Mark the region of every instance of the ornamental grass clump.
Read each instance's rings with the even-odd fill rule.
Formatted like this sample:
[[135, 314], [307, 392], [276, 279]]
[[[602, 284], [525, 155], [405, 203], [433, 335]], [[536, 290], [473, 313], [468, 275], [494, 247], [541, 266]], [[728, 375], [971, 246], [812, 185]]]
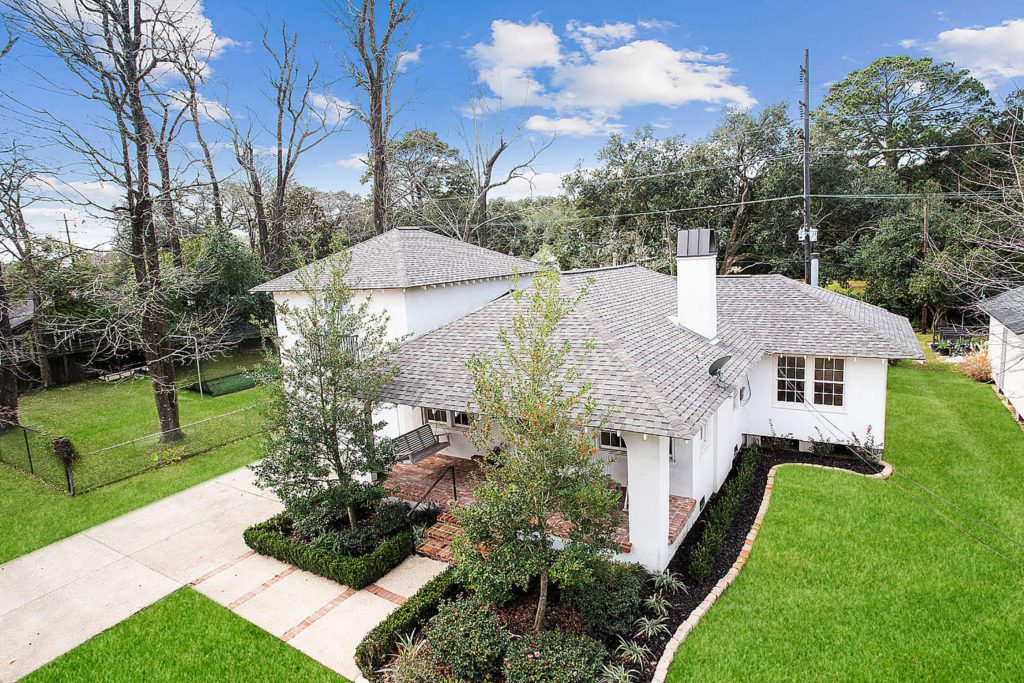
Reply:
[[959, 366], [962, 373], [969, 378], [975, 381], [987, 383], [992, 381], [991, 363], [986, 349], [982, 349], [971, 353], [965, 356]]

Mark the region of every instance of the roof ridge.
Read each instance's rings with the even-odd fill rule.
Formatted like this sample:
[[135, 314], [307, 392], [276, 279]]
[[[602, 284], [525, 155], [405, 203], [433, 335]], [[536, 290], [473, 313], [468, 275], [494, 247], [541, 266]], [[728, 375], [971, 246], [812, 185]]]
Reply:
[[586, 318], [594, 327], [595, 331], [615, 357], [619, 359], [630, 376], [638, 385], [673, 430], [683, 432], [686, 427], [686, 420], [672, 406], [668, 398], [664, 396], [660, 390], [647, 374], [639, 368], [630, 355], [622, 347], [621, 343], [606, 329], [601, 317], [596, 315], [584, 296], [579, 301], [577, 305], [585, 310]]

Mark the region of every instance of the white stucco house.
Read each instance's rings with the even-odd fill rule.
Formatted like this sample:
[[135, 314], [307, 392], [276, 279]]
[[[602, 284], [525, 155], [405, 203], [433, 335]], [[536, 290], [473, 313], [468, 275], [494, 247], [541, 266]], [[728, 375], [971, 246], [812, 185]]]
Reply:
[[993, 381], [1000, 392], [1014, 409], [1017, 419], [1024, 417], [1024, 287], [1019, 287], [1005, 292], [980, 302], [980, 308], [989, 315], [988, 351]]
[[[565, 294], [588, 290], [571, 316], [559, 326], [558, 335], [581, 351], [585, 341], [596, 342], [584, 365], [603, 424], [594, 424], [594, 438], [609, 475], [624, 492], [620, 558], [658, 571], [666, 566], [710, 498], [725, 481], [740, 446], [761, 436], [787, 436], [804, 443], [815, 441], [848, 442], [871, 431], [877, 443], [884, 441], [887, 371], [890, 359], [924, 357], [908, 320], [877, 307], [777, 275], [716, 276], [714, 233], [706, 230], [680, 231], [676, 278], [633, 265], [562, 273]], [[395, 407], [388, 418], [391, 435], [444, 435], [442, 440], [423, 446], [428, 456], [397, 467], [392, 479], [400, 482], [403, 497], [471, 501], [474, 449], [465, 436], [473, 415], [471, 382], [465, 363], [475, 353], [499, 352], [498, 330], [510, 324], [517, 305], [508, 295], [511, 271], [534, 272], [530, 264], [418, 230], [397, 230], [354, 247], [352, 273], [376, 284], [370, 274], [388, 270], [397, 257], [384, 249], [399, 249], [406, 273], [420, 273], [420, 259], [439, 283], [414, 282], [404, 287], [371, 287], [375, 301], [397, 319], [396, 327], [416, 334], [399, 348], [401, 374], [384, 392]], [[465, 250], [489, 253], [471, 279], [463, 274]], [[258, 288], [280, 297], [294, 296], [281, 286], [290, 275]], [[409, 294], [435, 302], [417, 309], [413, 327]], [[443, 537], [427, 549], [444, 558]], [[418, 251], [405, 250], [414, 240]]]

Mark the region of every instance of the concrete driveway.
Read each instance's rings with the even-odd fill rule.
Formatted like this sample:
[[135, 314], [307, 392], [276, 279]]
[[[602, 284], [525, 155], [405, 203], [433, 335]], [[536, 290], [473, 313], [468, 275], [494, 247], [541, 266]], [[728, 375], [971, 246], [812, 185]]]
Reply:
[[357, 591], [252, 552], [241, 539], [244, 529], [279, 512], [283, 506], [270, 494], [255, 487], [246, 467], [179, 493], [0, 566], [0, 681], [14, 681], [187, 584], [353, 681], [359, 675], [353, 660], [354, 649], [363, 635], [447, 565], [424, 558], [412, 556], [375, 584]]

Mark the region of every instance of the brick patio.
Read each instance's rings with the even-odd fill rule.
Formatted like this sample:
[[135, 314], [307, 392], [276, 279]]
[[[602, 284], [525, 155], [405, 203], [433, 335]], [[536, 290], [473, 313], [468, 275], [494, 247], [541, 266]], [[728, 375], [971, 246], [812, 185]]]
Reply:
[[[432, 455], [415, 464], [401, 463], [394, 466], [385, 486], [395, 497], [414, 503], [423, 501], [447, 511], [455, 505], [471, 505], [475, 500], [473, 492], [481, 477], [479, 464], [474, 460], [441, 455]], [[447, 513], [428, 531], [426, 540], [417, 550], [433, 558], [451, 562], [450, 542], [457, 529], [454, 519]], [[696, 501], [690, 498], [670, 496], [669, 504], [670, 508], [668, 544], [675, 543], [696, 507]], [[621, 522], [616, 534], [616, 540], [623, 554], [631, 551], [628, 514], [623, 512]], [[558, 520], [551, 520], [558, 534], [565, 535], [569, 532], [567, 525], [560, 524]], [[453, 494], [450, 468], [454, 468], [457, 503]], [[440, 481], [430, 490], [440, 476]]]

